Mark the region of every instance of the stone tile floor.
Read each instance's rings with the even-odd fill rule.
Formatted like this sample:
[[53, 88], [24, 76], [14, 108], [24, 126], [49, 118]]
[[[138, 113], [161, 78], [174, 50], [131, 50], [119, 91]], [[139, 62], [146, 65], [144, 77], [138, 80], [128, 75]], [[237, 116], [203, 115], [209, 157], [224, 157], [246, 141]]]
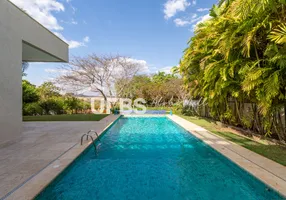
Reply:
[[0, 199], [23, 183], [48, 165], [57, 158], [80, 142], [80, 139], [83, 134], [92, 129], [98, 132], [102, 131], [105, 127], [117, 118], [119, 116], [110, 115], [100, 121], [88, 122], [23, 122], [23, 132], [21, 138], [13, 143], [5, 146], [0, 147]]

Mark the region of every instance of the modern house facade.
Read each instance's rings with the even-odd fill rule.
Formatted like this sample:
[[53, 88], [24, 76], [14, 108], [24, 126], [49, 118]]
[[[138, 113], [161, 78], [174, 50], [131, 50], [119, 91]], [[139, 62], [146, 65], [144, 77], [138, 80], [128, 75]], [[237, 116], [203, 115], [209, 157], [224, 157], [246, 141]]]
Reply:
[[1, 0], [0, 3], [0, 129], [0, 145], [9, 141], [13, 141], [21, 136], [22, 120], [22, 88], [21, 84], [22, 80], [22, 62], [68, 62], [68, 44], [63, 41], [31, 17], [8, 0]]

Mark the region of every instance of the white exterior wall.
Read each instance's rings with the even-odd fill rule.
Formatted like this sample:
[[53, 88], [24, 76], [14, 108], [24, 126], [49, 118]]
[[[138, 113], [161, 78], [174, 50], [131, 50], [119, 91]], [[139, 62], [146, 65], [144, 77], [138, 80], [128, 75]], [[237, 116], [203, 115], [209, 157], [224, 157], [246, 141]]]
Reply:
[[37, 50], [43, 51], [47, 56], [45, 56], [45, 60], [41, 57], [33, 57], [33, 55], [29, 55], [29, 57], [34, 59], [31, 61], [48, 61], [48, 57], [53, 58], [50, 61], [68, 62], [68, 45], [54, 35], [7, 0], [0, 0], [0, 145], [18, 138], [21, 136], [22, 118], [22, 89], [21, 85], [22, 81], [22, 41], [26, 42], [37, 48]]

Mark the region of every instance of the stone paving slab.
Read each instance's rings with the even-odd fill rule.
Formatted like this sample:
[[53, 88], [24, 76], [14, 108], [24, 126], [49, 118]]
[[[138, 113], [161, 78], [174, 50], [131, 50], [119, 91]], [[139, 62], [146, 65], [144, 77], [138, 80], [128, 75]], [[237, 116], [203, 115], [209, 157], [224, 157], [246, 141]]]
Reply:
[[[89, 145], [87, 141], [84, 146], [79, 145], [81, 136], [88, 131], [92, 129], [98, 132], [102, 132], [105, 128], [117, 119], [120, 115], [110, 115], [99, 121], [87, 122], [23, 122], [23, 131], [21, 139], [11, 144], [0, 148], [0, 199], [13, 192], [18, 188], [22, 189], [22, 184], [45, 168], [64, 153], [73, 148], [76, 154], [67, 154], [66, 159], [61, 161], [66, 165], [62, 165], [55, 170], [63, 169], [69, 163], [74, 159]], [[17, 198], [13, 198], [13, 195], [9, 195], [9, 198], [16, 199], [29, 199], [34, 198], [27, 193], [22, 196], [17, 196]], [[40, 185], [38, 181], [32, 185], [33, 191], [37, 194], [42, 188], [35, 187], [34, 185], [45, 186], [44, 182]], [[55, 176], [43, 176], [43, 181], [50, 181], [58, 174], [53, 175]], [[24, 185], [29, 185], [28, 187], [32, 186], [27, 183]]]
[[286, 197], [286, 167], [247, 149], [243, 147], [225, 139], [214, 134], [201, 127], [186, 120], [178, 116], [174, 115], [168, 115], [169, 119], [173, 120], [176, 123], [184, 128], [192, 134], [206, 143], [219, 152], [250, 173], [259, 179], [263, 182], [277, 191], [281, 194]]

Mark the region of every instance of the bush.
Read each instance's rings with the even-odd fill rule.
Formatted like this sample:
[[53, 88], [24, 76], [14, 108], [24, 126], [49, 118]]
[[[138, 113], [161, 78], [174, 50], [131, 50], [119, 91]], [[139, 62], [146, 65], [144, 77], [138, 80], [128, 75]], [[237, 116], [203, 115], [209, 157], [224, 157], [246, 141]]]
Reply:
[[23, 106], [23, 115], [42, 115], [43, 111], [42, 107], [37, 103], [28, 103], [24, 105]]
[[90, 102], [82, 101], [80, 103], [80, 108], [83, 110], [90, 110], [91, 108], [91, 103]]
[[36, 86], [31, 84], [31, 83], [26, 80], [23, 80], [22, 83], [22, 100], [23, 104], [32, 103], [37, 102], [40, 98], [37, 92], [37, 90]]
[[183, 107], [183, 103], [182, 102], [178, 102], [174, 104], [173, 107], [173, 112], [176, 113], [182, 113]]
[[80, 111], [90, 109], [90, 103], [86, 102], [85, 102], [82, 100], [77, 99], [76, 97], [70, 96], [66, 96], [64, 100], [64, 106], [63, 106], [66, 112], [69, 113], [73, 114], [74, 112], [77, 113], [79, 112], [77, 111]]
[[41, 101], [40, 104], [40, 105], [42, 108], [44, 112], [44, 114], [63, 114], [64, 112], [64, 108], [63, 110], [64, 103], [62, 98], [60, 97], [52, 97], [54, 98], [49, 98]]
[[[116, 104], [110, 109], [111, 113], [115, 114], [119, 114], [120, 112], [120, 105], [118, 104]], [[140, 110], [140, 109], [139, 108], [139, 110]]]
[[194, 111], [193, 107], [189, 106], [184, 106], [182, 109], [182, 114], [186, 115], [187, 116], [196, 116], [196, 112]]

